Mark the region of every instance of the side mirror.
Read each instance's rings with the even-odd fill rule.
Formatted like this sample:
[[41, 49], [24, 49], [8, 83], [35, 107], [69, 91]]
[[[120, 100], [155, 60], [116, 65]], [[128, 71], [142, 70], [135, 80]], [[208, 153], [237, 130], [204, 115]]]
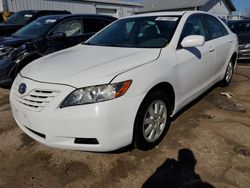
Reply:
[[62, 39], [66, 38], [66, 34], [62, 32], [55, 32], [57, 33], [54, 33], [48, 37], [51, 39]]
[[204, 36], [200, 35], [191, 35], [186, 37], [182, 40], [181, 45], [183, 48], [196, 47], [203, 46], [205, 44], [205, 40]]

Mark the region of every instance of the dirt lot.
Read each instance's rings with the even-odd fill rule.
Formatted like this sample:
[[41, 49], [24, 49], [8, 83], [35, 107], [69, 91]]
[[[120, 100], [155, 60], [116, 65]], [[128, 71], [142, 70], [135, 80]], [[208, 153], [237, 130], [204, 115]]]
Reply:
[[[171, 127], [162, 143], [156, 148], [151, 151], [145, 152], [134, 150], [125, 152], [104, 154], [62, 150], [49, 148], [34, 141], [24, 134], [16, 125], [12, 117], [8, 100], [8, 95], [9, 91], [0, 89], [0, 187], [96, 187], [136, 187], [169, 187], [173, 188], [182, 185], [186, 185], [182, 187], [193, 187], [198, 184], [202, 187], [223, 187], [227, 188], [240, 187], [245, 188], [250, 187], [250, 74], [250, 67], [241, 63], [237, 68], [232, 84], [227, 88], [215, 88], [202, 97], [184, 110], [174, 119]], [[234, 95], [232, 100], [219, 94], [222, 92], [230, 92]]]

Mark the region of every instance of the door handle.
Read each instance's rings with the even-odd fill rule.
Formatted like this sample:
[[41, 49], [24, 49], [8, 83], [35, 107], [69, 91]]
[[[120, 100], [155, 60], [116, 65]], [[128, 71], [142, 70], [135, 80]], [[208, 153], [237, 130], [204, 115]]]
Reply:
[[231, 39], [229, 39], [229, 43], [233, 43], [233, 40]]
[[214, 47], [210, 47], [209, 50], [209, 52], [214, 52], [215, 50], [215, 48]]

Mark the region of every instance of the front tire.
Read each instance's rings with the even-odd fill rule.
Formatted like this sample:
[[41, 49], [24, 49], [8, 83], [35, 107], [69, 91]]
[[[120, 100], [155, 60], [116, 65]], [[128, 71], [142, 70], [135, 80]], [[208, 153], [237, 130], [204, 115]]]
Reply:
[[232, 58], [228, 64], [223, 80], [222, 80], [220, 85], [223, 87], [227, 87], [230, 83], [232, 79], [234, 71], [234, 64]]
[[143, 100], [143, 101], [140, 107], [135, 121], [134, 138], [134, 143], [135, 147], [141, 150], [148, 150], [153, 148], [159, 144], [160, 142], [164, 137], [169, 127], [170, 123], [171, 106], [167, 97], [162, 91], [155, 91], [151, 93]]

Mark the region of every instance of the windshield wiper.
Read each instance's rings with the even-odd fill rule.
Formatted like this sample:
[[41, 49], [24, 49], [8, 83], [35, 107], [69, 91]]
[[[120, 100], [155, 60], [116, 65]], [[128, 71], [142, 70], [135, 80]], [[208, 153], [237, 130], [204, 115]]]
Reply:
[[89, 42], [83, 42], [80, 44], [87, 45], [93, 45]]
[[100, 46], [104, 46], [117, 47], [121, 47], [121, 45], [112, 43], [109, 43], [105, 44], [99, 44]]

